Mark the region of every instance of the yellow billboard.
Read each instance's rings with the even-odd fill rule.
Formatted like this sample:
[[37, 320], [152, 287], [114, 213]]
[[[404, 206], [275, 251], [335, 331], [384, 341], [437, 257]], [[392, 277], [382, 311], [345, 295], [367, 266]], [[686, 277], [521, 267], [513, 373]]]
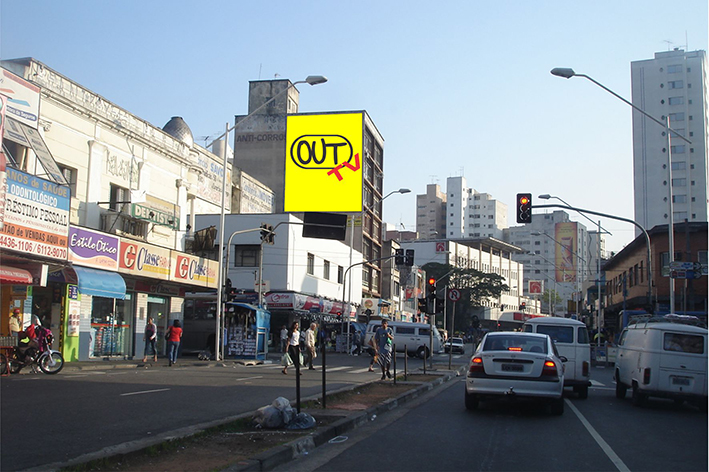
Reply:
[[362, 157], [363, 113], [334, 114], [292, 115], [287, 117], [286, 134], [286, 149], [284, 207], [285, 212], [362, 212]]

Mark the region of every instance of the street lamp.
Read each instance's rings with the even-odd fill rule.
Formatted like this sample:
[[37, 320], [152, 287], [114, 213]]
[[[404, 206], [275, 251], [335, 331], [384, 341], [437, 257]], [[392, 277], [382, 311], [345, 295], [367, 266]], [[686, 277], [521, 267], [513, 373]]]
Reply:
[[[217, 141], [224, 137], [224, 145], [222, 149], [223, 165], [222, 191], [219, 232], [219, 252], [218, 261], [219, 265], [218, 278], [217, 305], [216, 324], [215, 347], [215, 359], [220, 360], [221, 334], [222, 302], [222, 288], [225, 278], [225, 270], [228, 266], [228, 261], [224, 262], [224, 239], [225, 217], [226, 183], [227, 167], [228, 163], [226, 150], [227, 146], [229, 133], [236, 128], [241, 125], [270, 103], [280, 96], [286, 93], [297, 84], [307, 83], [311, 86], [327, 82], [328, 78], [318, 75], [309, 76], [304, 80], [291, 83], [284, 89], [259, 106], [240, 121], [231, 127], [227, 122], [225, 132], [210, 143], [206, 148], [210, 147]], [[259, 308], [261, 305], [261, 300], [259, 300]]]
[[[674, 224], [673, 205], [672, 182], [672, 169], [671, 136], [673, 133], [688, 144], [692, 144], [690, 140], [673, 130], [670, 126], [669, 113], [665, 118], [664, 123], [647, 113], [643, 110], [592, 78], [588, 75], [575, 73], [573, 69], [569, 68], [555, 68], [551, 70], [551, 74], [560, 77], [568, 79], [572, 77], [582, 77], [587, 79], [600, 87], [630, 106], [635, 110], [664, 128], [666, 133], [668, 162], [667, 166], [668, 174], [668, 192], [669, 196], [668, 201], [669, 209], [668, 213], [669, 219], [668, 227], [669, 251], [669, 264], [671, 265], [674, 260]], [[669, 312], [674, 314], [675, 302], [675, 282], [673, 277], [669, 277], [670, 301]]]

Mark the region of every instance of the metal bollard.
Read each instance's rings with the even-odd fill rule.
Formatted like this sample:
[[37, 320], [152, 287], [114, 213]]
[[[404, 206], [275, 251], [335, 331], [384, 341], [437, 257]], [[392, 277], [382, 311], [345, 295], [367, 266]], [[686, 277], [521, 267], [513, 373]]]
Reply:
[[404, 349], [404, 380], [407, 381], [408, 365], [408, 354], [407, 347], [405, 344]]

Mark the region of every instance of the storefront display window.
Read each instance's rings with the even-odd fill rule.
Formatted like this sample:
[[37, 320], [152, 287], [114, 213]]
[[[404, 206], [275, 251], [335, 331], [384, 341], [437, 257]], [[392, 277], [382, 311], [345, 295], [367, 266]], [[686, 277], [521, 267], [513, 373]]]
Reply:
[[92, 302], [91, 340], [90, 351], [93, 357], [114, 356], [133, 356], [133, 330], [134, 310], [133, 295], [127, 293], [124, 300], [106, 298], [94, 296]]
[[157, 327], [158, 332], [157, 341], [157, 346], [158, 352], [163, 353], [165, 352], [165, 343], [164, 334], [170, 321], [168, 318], [168, 298], [150, 295], [148, 298], [148, 316], [152, 318]]

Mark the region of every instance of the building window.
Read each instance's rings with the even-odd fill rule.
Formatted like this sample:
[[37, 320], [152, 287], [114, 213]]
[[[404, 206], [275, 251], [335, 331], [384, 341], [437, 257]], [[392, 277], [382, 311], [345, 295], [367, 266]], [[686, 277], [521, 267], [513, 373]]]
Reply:
[[675, 179], [672, 179], [672, 186], [675, 187], [686, 187], [687, 185], [687, 179], [685, 178], [679, 178]]
[[65, 178], [69, 185], [71, 194], [72, 197], [76, 197], [77, 171], [78, 170], [62, 165], [58, 165], [58, 168]]
[[672, 163], [671, 167], [673, 171], [676, 170], [685, 170], [686, 168], [686, 162], [682, 161], [678, 161], [680, 162], [672, 162]]
[[672, 146], [671, 147], [671, 152], [674, 154], [684, 154], [685, 152], [685, 145], [674, 145]]
[[234, 267], [258, 267], [259, 255], [261, 247], [260, 245], [235, 245], [235, 252]]
[[698, 260], [699, 263], [706, 265], [708, 262], [708, 251], [704, 250], [700, 250], [697, 254]]
[[687, 203], [687, 195], [673, 195], [672, 200], [673, 198], [673, 203]]
[[670, 113], [669, 116], [670, 122], [671, 124], [680, 121], [684, 121], [685, 119], [685, 114], [683, 113]]
[[324, 261], [323, 272], [323, 278], [327, 280], [331, 279], [330, 278], [330, 262], [326, 260]]
[[681, 73], [683, 68], [682, 69], [682, 65], [678, 64], [674, 65], [669, 65], [667, 68], [667, 73]]
[[110, 186], [110, 190], [109, 209], [117, 212], [121, 212], [123, 210], [124, 206], [130, 203], [130, 192], [126, 189], [117, 185], [111, 184]]
[[677, 81], [672, 81], [668, 82], [668, 88], [673, 89], [680, 89], [684, 87], [682, 79]]
[[341, 284], [344, 282], [344, 269], [342, 266], [338, 266], [338, 270], [337, 281], [340, 285]]
[[669, 100], [669, 105], [680, 105], [684, 104], [684, 97], [670, 97]]
[[679, 211], [677, 212], [673, 212], [674, 221], [676, 222], [679, 221], [687, 219], [688, 213], [689, 212], [683, 211]]
[[313, 254], [309, 253], [307, 255], [307, 274], [312, 275], [314, 275], [315, 257]]

